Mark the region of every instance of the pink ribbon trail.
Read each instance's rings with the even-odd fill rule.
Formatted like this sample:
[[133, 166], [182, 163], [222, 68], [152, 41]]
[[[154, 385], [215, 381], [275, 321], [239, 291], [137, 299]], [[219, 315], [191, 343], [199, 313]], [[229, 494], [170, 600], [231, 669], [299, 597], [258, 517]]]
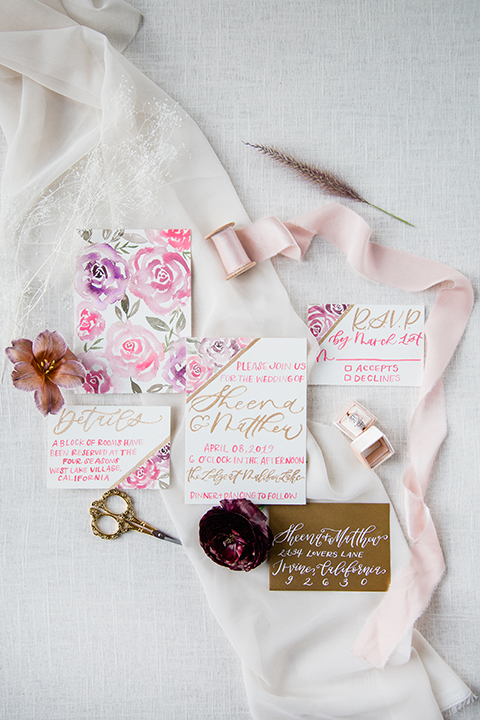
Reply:
[[252, 261], [259, 262], [280, 253], [295, 259], [302, 258], [314, 236], [320, 236], [343, 251], [351, 265], [366, 278], [408, 291], [421, 291], [440, 285], [434, 305], [425, 324], [426, 352], [423, 380], [410, 428], [410, 463], [403, 477], [406, 515], [411, 554], [409, 561], [392, 583], [383, 600], [365, 624], [353, 648], [353, 653], [364, 658], [377, 667], [383, 667], [399, 642], [426, 607], [445, 569], [443, 555], [432, 519], [424, 498], [433, 463], [447, 432], [442, 375], [463, 333], [473, 306], [473, 290], [466, 277], [454, 269], [432, 260], [379, 245], [370, 241], [371, 229], [361, 217], [341, 204], [333, 203], [284, 223], [275, 218], [262, 219], [236, 233]]

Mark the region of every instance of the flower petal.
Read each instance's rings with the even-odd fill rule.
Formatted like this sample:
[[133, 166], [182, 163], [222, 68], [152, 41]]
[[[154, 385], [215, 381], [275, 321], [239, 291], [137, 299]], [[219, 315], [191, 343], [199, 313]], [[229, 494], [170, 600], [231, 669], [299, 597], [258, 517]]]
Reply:
[[226, 499], [220, 501], [221, 506], [226, 510], [230, 512], [236, 512], [245, 517], [252, 523], [261, 527], [266, 526], [267, 522], [267, 517], [254, 503], [244, 498], [230, 500]]
[[76, 361], [78, 360], [76, 355], [71, 351], [69, 347], [67, 347], [65, 352], [62, 358], [66, 361], [73, 360], [71, 361]]
[[49, 363], [53, 360], [57, 361], [64, 357], [67, 347], [66, 343], [62, 336], [56, 331], [52, 332], [45, 330], [37, 336], [33, 342], [33, 352], [35, 359], [39, 362], [45, 359]]
[[58, 387], [47, 378], [40, 388], [35, 391], [34, 398], [37, 407], [44, 416], [48, 414], [54, 414], [58, 413], [64, 404], [64, 399]]
[[57, 368], [56, 368], [50, 373], [49, 378], [51, 381], [60, 387], [69, 388], [79, 387], [84, 382], [86, 373], [82, 364], [77, 361], [69, 360], [67, 361], [61, 361]]
[[20, 339], [12, 341], [12, 347], [5, 348], [5, 352], [7, 356], [12, 363], [24, 362], [28, 363], [32, 361], [33, 357], [32, 348], [32, 342], [27, 339]]
[[[236, 571], [251, 571], [265, 560], [273, 541], [273, 534], [267, 523], [267, 518], [251, 501], [242, 499], [234, 500], [221, 500], [221, 506], [212, 508], [199, 520], [199, 538], [200, 544], [207, 555], [215, 562], [220, 565]], [[261, 522], [259, 515], [263, 518]]]
[[17, 389], [32, 391], [38, 389], [43, 383], [42, 377], [30, 363], [26, 362], [17, 362], [12, 371], [11, 376], [13, 383]]

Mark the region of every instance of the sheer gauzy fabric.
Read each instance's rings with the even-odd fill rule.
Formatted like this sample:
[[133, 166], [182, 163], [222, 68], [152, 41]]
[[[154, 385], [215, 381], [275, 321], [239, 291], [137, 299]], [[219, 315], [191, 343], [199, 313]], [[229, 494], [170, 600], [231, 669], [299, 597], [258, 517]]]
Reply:
[[[200, 130], [182, 109], [119, 54], [137, 31], [140, 15], [122, 0], [71, 2], [67, 0], [0, 0], [0, 120], [9, 145], [2, 187], [2, 298], [10, 298], [4, 344], [28, 329], [29, 314], [53, 284], [69, 285], [78, 227], [191, 227], [193, 236], [193, 296], [194, 334], [206, 336], [309, 336], [306, 327], [295, 314], [286, 293], [268, 260], [235, 281], [225, 282], [222, 264], [202, 235], [233, 219], [240, 228], [250, 223], [227, 176]], [[266, 564], [251, 573], [233, 573], [212, 563], [198, 546], [198, 521], [206, 507], [183, 505], [184, 458], [181, 407], [176, 410], [172, 448], [172, 484], [163, 497], [216, 616], [241, 659], [252, 716], [258, 720], [278, 720], [344, 718], [378, 720], [433, 720], [471, 698], [471, 693], [416, 631], [409, 630], [381, 671], [351, 652], [353, 645], [380, 601], [375, 593], [269, 593]], [[358, 463], [337, 430], [312, 422], [308, 443], [307, 495], [310, 501], [363, 502], [389, 502], [378, 477]], [[392, 574], [394, 578], [409, 561], [410, 551], [392, 511]]]

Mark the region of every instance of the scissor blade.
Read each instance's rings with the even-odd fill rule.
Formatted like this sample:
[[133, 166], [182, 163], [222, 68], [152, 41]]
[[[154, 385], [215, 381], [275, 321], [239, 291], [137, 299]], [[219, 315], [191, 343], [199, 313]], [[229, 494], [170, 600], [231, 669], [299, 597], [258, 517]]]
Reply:
[[171, 537], [160, 531], [156, 530], [155, 530], [151, 532], [154, 536], [162, 540], [164, 540], [175, 544], [182, 545], [181, 541], [175, 538]]

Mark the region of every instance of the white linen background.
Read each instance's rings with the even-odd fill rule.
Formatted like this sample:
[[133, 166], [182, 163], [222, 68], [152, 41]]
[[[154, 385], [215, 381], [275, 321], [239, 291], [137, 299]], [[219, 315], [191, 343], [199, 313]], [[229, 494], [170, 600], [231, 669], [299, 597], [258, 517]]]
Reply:
[[[273, 214], [285, 220], [325, 203], [327, 198], [244, 146], [240, 140], [274, 143], [343, 173], [367, 198], [415, 223], [415, 230], [367, 208], [350, 203], [372, 225], [374, 241], [437, 259], [460, 270], [478, 287], [478, 97], [480, 8], [476, 2], [369, 2], [261, 1], [196, 3], [191, 0], [132, 0], [146, 20], [124, 55], [177, 101], [197, 121], [223, 162], [251, 219]], [[33, 476], [38, 457], [29, 444], [28, 435], [35, 412], [31, 395], [16, 393], [10, 412], [19, 428], [18, 438], [8, 438], [2, 468], [16, 458], [15, 475], [2, 473], [2, 538], [17, 527], [18, 545], [2, 544], [7, 569], [2, 576], [2, 717], [24, 719], [136, 718], [246, 720], [249, 716], [239, 664], [209, 610], [189, 561], [176, 549], [133, 534], [116, 543], [101, 545], [93, 558], [81, 540], [88, 528], [88, 517], [68, 513], [68, 493], [45, 492], [40, 506], [28, 505], [26, 514], [15, 500], [14, 488]], [[447, 573], [418, 627], [460, 677], [478, 692], [479, 643], [477, 549], [479, 543], [477, 478], [479, 449], [477, 419], [479, 350], [478, 312], [475, 308], [464, 339], [445, 377], [449, 433], [433, 472], [428, 499], [447, 561]], [[275, 262], [299, 316], [306, 318], [306, 303], [315, 301], [408, 302], [404, 293], [369, 283], [354, 273], [337, 250], [317, 241], [301, 264], [281, 259]], [[310, 416], [326, 423], [353, 396], [373, 411], [398, 453], [378, 471], [402, 519], [401, 475], [406, 465], [406, 432], [415, 402], [415, 389], [311, 388]], [[153, 522], [151, 493], [135, 501], [140, 515]], [[37, 528], [51, 531], [44, 555], [31, 541]], [[160, 528], [172, 527], [159, 498], [153, 512]], [[462, 711], [464, 719], [480, 717], [480, 708], [474, 705]], [[36, 467], [37, 483], [44, 482], [42, 467]], [[434, 294], [425, 294], [430, 308]]]

